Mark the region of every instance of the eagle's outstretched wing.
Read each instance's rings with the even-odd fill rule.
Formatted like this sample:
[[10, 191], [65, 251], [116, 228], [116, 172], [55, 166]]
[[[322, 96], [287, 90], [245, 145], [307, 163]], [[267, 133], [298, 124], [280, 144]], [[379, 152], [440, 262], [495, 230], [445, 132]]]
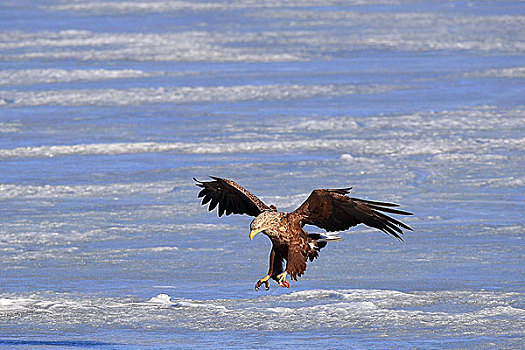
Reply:
[[197, 185], [203, 189], [198, 193], [198, 198], [203, 197], [201, 205], [204, 205], [210, 202], [208, 209], [210, 212], [218, 206], [218, 216], [234, 214], [247, 214], [255, 217], [265, 210], [271, 209], [260, 200], [260, 199], [233, 181], [221, 178], [210, 176], [215, 181], [208, 181], [204, 182], [193, 178]]
[[344, 231], [351, 227], [362, 223], [368, 226], [376, 228], [384, 232], [392, 235], [401, 240], [402, 228], [413, 231], [410, 227], [399, 221], [382, 213], [384, 212], [402, 215], [412, 215], [412, 213], [392, 208], [398, 206], [397, 204], [384, 202], [370, 201], [345, 196], [350, 192], [351, 188], [344, 188], [342, 189], [317, 189], [313, 191], [307, 199], [300, 207], [290, 214], [294, 220], [299, 220], [302, 225], [309, 224], [314, 225], [329, 231]]

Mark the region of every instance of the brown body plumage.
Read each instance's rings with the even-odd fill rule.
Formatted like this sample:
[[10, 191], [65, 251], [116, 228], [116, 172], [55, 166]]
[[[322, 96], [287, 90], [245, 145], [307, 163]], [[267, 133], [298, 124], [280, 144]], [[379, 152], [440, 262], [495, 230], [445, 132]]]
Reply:
[[[276, 280], [280, 286], [290, 287], [285, 277], [289, 274], [294, 281], [305, 272], [307, 261], [318, 257], [319, 251], [330, 241], [342, 240], [339, 236], [324, 236], [320, 234], [309, 234], [302, 228], [307, 224], [314, 225], [324, 229], [329, 232], [342, 231], [361, 223], [392, 235], [401, 240], [402, 228], [412, 230], [409, 226], [382, 213], [384, 212], [402, 215], [411, 215], [411, 213], [394, 208], [398, 204], [383, 202], [371, 201], [348, 197], [351, 188], [337, 189], [315, 189], [303, 204], [291, 213], [278, 212], [274, 206], [267, 206], [261, 200], [233, 181], [212, 176], [213, 181], [202, 182], [195, 179], [196, 185], [202, 188], [198, 196], [203, 198], [202, 205], [210, 203], [209, 208], [210, 212], [218, 206], [218, 215], [245, 214], [257, 217], [251, 222], [250, 240], [260, 231], [269, 237], [272, 243], [272, 249], [270, 253], [268, 274], [256, 282], [255, 289], [264, 284], [268, 290], [270, 278]], [[286, 268], [283, 266], [286, 260]]]

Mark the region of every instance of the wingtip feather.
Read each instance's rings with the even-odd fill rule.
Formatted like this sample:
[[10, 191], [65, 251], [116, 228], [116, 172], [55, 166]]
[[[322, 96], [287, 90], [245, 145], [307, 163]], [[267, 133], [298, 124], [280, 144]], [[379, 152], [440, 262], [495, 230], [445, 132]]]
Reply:
[[375, 210], [377, 210], [395, 214], [402, 215], [412, 215], [414, 214], [403, 210], [397, 209], [393, 209], [389, 207], [388, 208], [379, 206], [377, 205], [368, 204], [369, 206]]

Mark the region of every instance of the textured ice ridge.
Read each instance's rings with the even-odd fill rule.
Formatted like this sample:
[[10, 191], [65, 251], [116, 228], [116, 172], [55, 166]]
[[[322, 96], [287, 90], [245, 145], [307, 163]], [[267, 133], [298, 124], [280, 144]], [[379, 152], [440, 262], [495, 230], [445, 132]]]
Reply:
[[[0, 296], [0, 317], [9, 319], [16, 316], [20, 320], [26, 319], [55, 325], [60, 322], [66, 325], [80, 322], [88, 324], [102, 319], [115, 324], [129, 325], [149, 323], [161, 325], [165, 322], [172, 322], [175, 318], [181, 327], [203, 330], [240, 329], [252, 328], [267, 330], [304, 330], [333, 328], [338, 329], [368, 327], [379, 327], [385, 329], [394, 329], [400, 334], [409, 334], [413, 329], [414, 323], [424, 325], [430, 334], [437, 331], [451, 336], [476, 333], [482, 336], [492, 336], [503, 333], [510, 337], [522, 334], [525, 310], [515, 304], [524, 296], [520, 293], [475, 291], [425, 291], [403, 292], [392, 290], [356, 290], [312, 290], [279, 295], [255, 295], [252, 299], [235, 299], [197, 300], [173, 297], [163, 292], [143, 302], [134, 298], [86, 298], [80, 295], [41, 293], [27, 296], [13, 294]], [[440, 308], [443, 303], [456, 305], [453, 311]]]

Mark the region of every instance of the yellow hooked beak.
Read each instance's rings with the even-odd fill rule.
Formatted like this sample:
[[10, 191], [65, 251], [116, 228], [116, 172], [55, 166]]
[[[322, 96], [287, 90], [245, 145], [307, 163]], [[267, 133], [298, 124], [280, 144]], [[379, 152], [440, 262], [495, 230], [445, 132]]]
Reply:
[[250, 236], [249, 236], [251, 241], [252, 239], [253, 241], [253, 239], [258, 233], [262, 231], [263, 230], [251, 230]]

